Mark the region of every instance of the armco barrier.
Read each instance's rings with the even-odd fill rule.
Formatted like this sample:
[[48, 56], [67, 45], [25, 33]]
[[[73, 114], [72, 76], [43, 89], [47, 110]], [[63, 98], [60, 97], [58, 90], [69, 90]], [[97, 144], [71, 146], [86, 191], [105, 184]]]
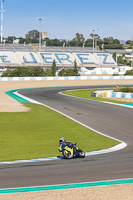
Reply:
[[0, 81], [31, 81], [35, 80], [33, 81], [42, 80], [105, 80], [110, 79], [114, 80], [117, 79], [115, 80], [124, 79], [133, 79], [133, 76], [70, 76], [68, 77], [0, 77]]

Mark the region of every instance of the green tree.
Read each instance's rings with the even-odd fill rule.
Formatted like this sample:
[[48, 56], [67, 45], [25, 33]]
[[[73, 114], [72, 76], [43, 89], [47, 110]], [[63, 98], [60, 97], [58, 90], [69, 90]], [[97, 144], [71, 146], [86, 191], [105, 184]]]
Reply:
[[[93, 46], [93, 37], [95, 41], [95, 45], [96, 45], [96, 47], [99, 46], [100, 49], [103, 42], [102, 42], [102, 40], [100, 39], [100, 36], [97, 34], [92, 33], [90, 35], [92, 37], [92, 39], [89, 39], [86, 41], [87, 44], [89, 41], [90, 43], [88, 45], [86, 44], [87, 46], [92, 47]], [[90, 42], [91, 41], [91, 42]]]
[[52, 46], [52, 40], [48, 39], [50, 38], [45, 38], [44, 42], [45, 40], [46, 42], [46, 46]]
[[85, 40], [84, 36], [83, 35], [83, 34], [76, 33], [76, 37], [74, 39], [78, 42], [84, 42]]
[[112, 44], [113, 44], [113, 37], [107, 37], [109, 38], [104, 38], [103, 41], [105, 45]]
[[116, 62], [116, 53], [113, 53], [113, 58]]
[[52, 75], [55, 76], [56, 74], [56, 63], [54, 58], [52, 65]]
[[73, 74], [75, 76], [79, 76], [79, 75], [77, 67], [77, 63], [75, 59], [74, 63]]
[[13, 43], [13, 41], [17, 38], [14, 36], [8, 36], [10, 37], [6, 38], [6, 43]]
[[133, 75], [133, 70], [127, 70], [125, 74], [126, 75]]
[[53, 42], [53, 46], [61, 46], [61, 42], [57, 39], [53, 39], [52, 42]]
[[76, 47], [78, 47], [78, 42], [77, 41], [73, 39], [73, 40], [69, 42], [69, 46]]
[[93, 39], [87, 39], [85, 42], [85, 46], [90, 47], [94, 46], [93, 45]]
[[93, 37], [98, 40], [99, 38], [100, 40], [100, 36], [97, 34], [95, 34], [91, 33], [90, 35], [93, 39]]
[[68, 42], [69, 46], [73, 46], [78, 47], [79, 45], [79, 47], [83, 46], [83, 44], [85, 40], [84, 36], [83, 35], [83, 34], [76, 33], [75, 39], [74, 37], [72, 41]]
[[33, 69], [33, 73], [35, 77], [42, 76], [44, 76], [44, 71], [42, 67], [40, 66], [35, 67]]
[[12, 71], [13, 70], [8, 69], [7, 70], [3, 72], [2, 77], [10, 77], [10, 75]]
[[57, 75], [62, 76], [80, 76], [80, 74], [78, 72], [76, 60], [75, 60], [73, 69], [64, 69], [60, 70], [59, 74]]
[[4, 72], [2, 76], [5, 77], [28, 77], [41, 76], [45, 76], [44, 69], [43, 71], [42, 67], [38, 66], [39, 67], [17, 67], [17, 68], [13, 70], [9, 70], [9, 69]]
[[46, 46], [63, 46], [63, 42], [64, 44], [63, 40], [61, 43], [58, 39], [54, 39], [52, 40], [48, 38], [45, 38], [44, 42], [45, 40], [46, 42]]
[[30, 39], [28, 38], [33, 39], [37, 39], [38, 41], [39, 37], [39, 32], [36, 30], [32, 30], [27, 33], [29, 34], [26, 34], [26, 39]]
[[27, 39], [22, 37], [19, 37], [19, 43], [21, 44], [28, 43]]
[[109, 38], [104, 38], [103, 41], [104, 45], [104, 49], [123, 49], [123, 45], [119, 43], [121, 42], [117, 39], [112, 38], [114, 37], [107, 37]]
[[128, 45], [132, 44], [132, 41], [131, 40], [127, 40], [126, 43]]
[[11, 77], [30, 77], [34, 76], [34, 72], [32, 67], [17, 67], [16, 69], [12, 70], [12, 72], [10, 74]]
[[65, 68], [64, 70], [63, 68], [61, 71], [60, 69], [58, 76], [65, 76], [66, 72]]
[[44, 70], [44, 76], [52, 76], [52, 70], [51, 69], [48, 69]]
[[124, 65], [131, 66], [131, 61], [127, 60], [124, 58], [124, 54], [121, 56], [117, 57], [117, 63], [121, 65]]
[[117, 39], [113, 39], [113, 44], [120, 44], [120, 41]]

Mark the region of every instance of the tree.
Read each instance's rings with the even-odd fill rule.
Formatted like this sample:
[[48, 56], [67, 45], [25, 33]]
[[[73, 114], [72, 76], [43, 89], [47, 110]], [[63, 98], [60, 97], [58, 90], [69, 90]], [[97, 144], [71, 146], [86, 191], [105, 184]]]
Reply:
[[76, 37], [74, 39], [78, 42], [84, 42], [85, 40], [84, 36], [83, 35], [83, 34], [76, 33]]
[[57, 39], [53, 39], [52, 42], [53, 42], [53, 46], [61, 46], [61, 42]]
[[127, 40], [126, 43], [127, 45], [131, 45], [133, 42], [131, 40]]
[[65, 76], [66, 71], [67, 70], [64, 69], [60, 70], [58, 76]]
[[104, 38], [103, 41], [105, 45], [109, 45], [115, 43], [112, 41], [114, 41], [113, 37], [107, 37], [109, 38]]
[[77, 41], [73, 39], [73, 40], [69, 42], [69, 46], [77, 47], [78, 46], [78, 42]]
[[123, 49], [123, 45], [119, 43], [121, 42], [117, 39], [112, 38], [114, 37], [107, 37], [109, 38], [105, 38], [103, 39], [104, 45], [104, 49]]
[[38, 66], [39, 67], [17, 67], [17, 68], [13, 70], [9, 70], [9, 69], [4, 72], [2, 76], [5, 77], [28, 77], [41, 76], [45, 76], [45, 73], [42, 67]]
[[79, 76], [79, 75], [77, 67], [77, 63], [75, 59], [74, 63], [73, 74], [75, 76]]
[[117, 39], [113, 39], [113, 44], [120, 44], [120, 41]]
[[103, 42], [102, 39], [98, 39], [97, 42], [97, 44], [101, 49], [102, 47]]
[[24, 44], [25, 41], [26, 43], [26, 39], [25, 39], [21, 37], [19, 37], [19, 42], [20, 44]]
[[104, 38], [103, 41], [105, 45], [112, 44], [113, 44], [113, 37], [107, 37], [109, 38]]
[[51, 69], [48, 69], [44, 70], [44, 76], [52, 76], [52, 70]]
[[73, 69], [64, 69], [60, 70], [59, 74], [57, 75], [62, 76], [80, 76], [80, 74], [78, 72], [76, 60], [74, 61], [74, 65]]
[[48, 38], [45, 38], [44, 41], [46, 41], [46, 46], [63, 46], [64, 41], [66, 44], [66, 41], [65, 40], [61, 41], [60, 41], [57, 39], [56, 38], [52, 40]]
[[33, 68], [33, 72], [35, 77], [42, 76], [44, 76], [44, 71], [42, 67], [40, 66], [35, 67]]
[[3, 72], [2, 77], [10, 77], [10, 75], [12, 71], [13, 70], [8, 69], [7, 70]]
[[98, 40], [99, 38], [100, 40], [100, 36], [97, 34], [95, 34], [91, 33], [90, 35], [93, 39], [93, 37]]
[[45, 38], [46, 44], [46, 46], [52, 46], [52, 40], [48, 39], [50, 38]]
[[85, 42], [85, 46], [92, 47], [93, 45], [93, 39], [87, 39]]
[[113, 58], [116, 62], [116, 53], [113, 53]]
[[17, 38], [14, 36], [10, 36], [6, 39], [6, 43], [13, 43], [13, 41]]
[[39, 37], [39, 32], [36, 30], [32, 30], [27, 33], [29, 34], [26, 34], [26, 39], [30, 39], [28, 38], [33, 39], [37, 39], [38, 41]]
[[[131, 66], [131, 61], [124, 59], [124, 54], [121, 56], [117, 57], [117, 63], [121, 65], [126, 65]], [[115, 54], [114, 55], [115, 57]]]
[[78, 47], [79, 45], [79, 47], [83, 46], [83, 41], [84, 43], [85, 39], [83, 35], [83, 34], [76, 33], [75, 39], [74, 37], [73, 40], [68, 43], [70, 46], [74, 46]]
[[127, 70], [125, 74], [126, 75], [133, 75], [133, 70]]
[[123, 49], [123, 45], [121, 44], [112, 44], [108, 45], [104, 45], [104, 49]]
[[89, 35], [93, 38], [91, 39], [88, 39], [88, 42], [90, 40], [92, 42], [90, 43], [86, 46], [92, 47], [93, 45], [93, 40], [94, 38], [95, 42], [96, 49], [98, 45], [100, 49], [101, 43], [102, 45], [102, 40], [101, 40], [99, 35], [97, 34], [92, 33]]
[[55, 76], [56, 74], [56, 63], [54, 58], [52, 65], [52, 75]]

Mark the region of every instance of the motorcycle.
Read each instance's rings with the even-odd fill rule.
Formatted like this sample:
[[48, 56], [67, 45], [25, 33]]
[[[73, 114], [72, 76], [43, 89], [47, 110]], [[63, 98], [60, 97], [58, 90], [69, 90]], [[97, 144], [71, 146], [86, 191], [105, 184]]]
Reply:
[[77, 143], [70, 145], [65, 145], [61, 143], [60, 145], [59, 143], [59, 150], [66, 159], [75, 158], [84, 158], [85, 156], [85, 154], [82, 150], [77, 147], [76, 148]]

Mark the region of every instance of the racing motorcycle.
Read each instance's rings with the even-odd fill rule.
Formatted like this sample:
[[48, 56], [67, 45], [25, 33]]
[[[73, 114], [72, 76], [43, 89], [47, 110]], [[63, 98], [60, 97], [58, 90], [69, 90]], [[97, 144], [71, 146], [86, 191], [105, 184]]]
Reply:
[[77, 147], [76, 148], [77, 143], [70, 145], [59, 144], [59, 150], [66, 159], [75, 158], [84, 158], [85, 157], [85, 153], [80, 149]]

